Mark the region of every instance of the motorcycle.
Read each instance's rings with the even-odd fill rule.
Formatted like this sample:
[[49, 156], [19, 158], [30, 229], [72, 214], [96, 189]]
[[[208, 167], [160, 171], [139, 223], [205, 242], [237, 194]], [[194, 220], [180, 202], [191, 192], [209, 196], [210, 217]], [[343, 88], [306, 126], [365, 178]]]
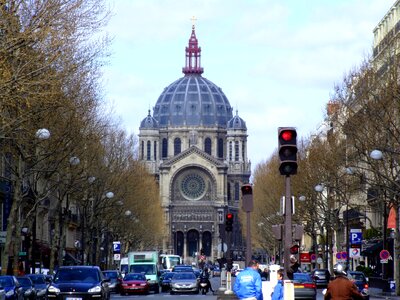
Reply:
[[209, 287], [209, 281], [207, 277], [205, 277], [201, 276], [200, 279], [199, 284], [199, 288], [202, 295], [206, 295], [208, 293]]

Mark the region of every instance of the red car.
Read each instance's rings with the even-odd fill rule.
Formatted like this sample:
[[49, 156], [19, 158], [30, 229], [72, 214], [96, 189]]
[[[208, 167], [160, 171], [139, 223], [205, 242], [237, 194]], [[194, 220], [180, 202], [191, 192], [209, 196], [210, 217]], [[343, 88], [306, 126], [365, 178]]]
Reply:
[[133, 293], [139, 293], [148, 294], [150, 289], [150, 286], [144, 274], [138, 273], [130, 273], [126, 274], [122, 281], [121, 287], [120, 290], [120, 294], [123, 295]]

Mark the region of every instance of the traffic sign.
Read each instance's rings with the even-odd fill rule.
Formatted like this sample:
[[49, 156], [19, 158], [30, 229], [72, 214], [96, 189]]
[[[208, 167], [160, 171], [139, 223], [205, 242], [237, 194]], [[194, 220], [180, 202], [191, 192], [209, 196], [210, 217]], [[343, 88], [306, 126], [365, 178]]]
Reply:
[[114, 256], [114, 261], [118, 261], [121, 260], [121, 255], [117, 253], [115, 253]]
[[360, 229], [350, 229], [350, 243], [353, 245], [361, 245], [362, 243], [362, 230]]
[[316, 258], [316, 254], [314, 253], [313, 252], [310, 256], [311, 262], [315, 262]]
[[113, 244], [113, 253], [120, 253], [121, 248], [121, 244], [120, 241], [114, 241]]
[[386, 260], [390, 258], [390, 254], [388, 250], [383, 249], [383, 250], [380, 251], [380, 257], [382, 260]]
[[350, 256], [349, 254], [349, 256], [353, 258], [359, 258], [360, 256], [360, 248], [351, 248], [349, 251]]

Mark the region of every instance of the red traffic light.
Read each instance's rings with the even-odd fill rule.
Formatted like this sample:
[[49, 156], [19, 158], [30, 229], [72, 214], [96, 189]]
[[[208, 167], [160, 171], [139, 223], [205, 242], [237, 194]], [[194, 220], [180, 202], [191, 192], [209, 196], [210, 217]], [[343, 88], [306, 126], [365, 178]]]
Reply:
[[231, 213], [227, 213], [226, 216], [226, 220], [233, 220], [233, 214]]
[[241, 189], [243, 195], [251, 195], [253, 191], [252, 186], [251, 184], [246, 184], [242, 186]]
[[285, 130], [281, 132], [281, 136], [284, 141], [290, 141], [293, 137], [293, 131], [289, 130]]
[[298, 254], [299, 250], [299, 245], [292, 245], [294, 246], [290, 247], [290, 253], [293, 254]]

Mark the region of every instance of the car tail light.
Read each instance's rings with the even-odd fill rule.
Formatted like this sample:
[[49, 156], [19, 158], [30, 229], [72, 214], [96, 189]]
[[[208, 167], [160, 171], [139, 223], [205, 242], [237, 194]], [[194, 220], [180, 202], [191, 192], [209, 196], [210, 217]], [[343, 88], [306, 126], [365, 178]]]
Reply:
[[305, 283], [304, 286], [306, 288], [312, 288], [312, 289], [316, 288], [316, 285], [313, 283]]
[[369, 287], [367, 283], [364, 284], [364, 289], [368, 289], [368, 287]]

